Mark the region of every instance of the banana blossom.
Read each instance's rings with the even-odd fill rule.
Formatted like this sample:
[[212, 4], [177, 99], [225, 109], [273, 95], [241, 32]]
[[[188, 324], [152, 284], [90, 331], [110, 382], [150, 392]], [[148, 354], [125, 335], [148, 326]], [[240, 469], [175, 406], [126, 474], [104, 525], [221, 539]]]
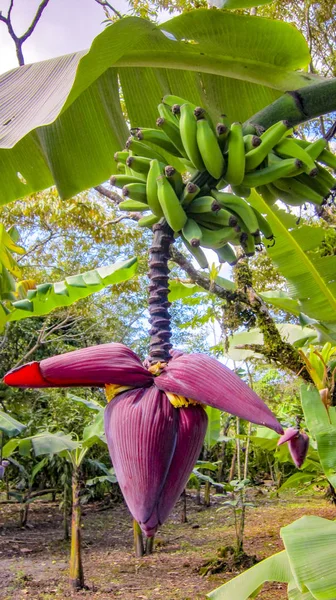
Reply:
[[207, 426], [207, 416], [203, 405], [209, 405], [255, 423], [269, 427], [282, 434], [283, 430], [279, 422], [260, 398], [235, 374], [215, 359], [203, 354], [184, 354], [178, 351], [171, 351], [172, 359], [167, 363], [159, 363], [151, 366], [145, 360], [145, 367], [133, 351], [120, 343], [110, 343], [78, 350], [21, 366], [7, 373], [3, 381], [8, 385], [27, 388], [96, 386], [105, 387], [108, 401], [105, 411], [105, 429], [110, 456], [125, 500], [131, 513], [148, 537], [153, 536], [157, 529], [167, 518], [183, 490], [201, 450]]
[[277, 445], [281, 445], [284, 443], [288, 442], [288, 447], [294, 463], [298, 469], [300, 468], [304, 462], [308, 451], [309, 445], [309, 436], [305, 432], [293, 427], [289, 427], [283, 435], [279, 438]]

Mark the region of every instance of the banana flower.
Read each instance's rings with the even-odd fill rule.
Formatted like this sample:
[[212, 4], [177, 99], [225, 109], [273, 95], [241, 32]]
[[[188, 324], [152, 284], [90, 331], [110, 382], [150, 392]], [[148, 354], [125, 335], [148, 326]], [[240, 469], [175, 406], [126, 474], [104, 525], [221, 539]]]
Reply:
[[120, 343], [110, 343], [78, 350], [21, 366], [7, 373], [4, 380], [7, 385], [28, 388], [96, 386], [106, 388], [105, 430], [109, 451], [119, 484], [130, 512], [148, 537], [153, 536], [160, 524], [165, 521], [183, 490], [201, 450], [207, 426], [207, 416], [204, 406], [208, 405], [273, 429], [282, 435], [283, 429], [273, 414], [258, 396], [236, 375], [215, 359], [203, 354], [184, 354], [178, 351], [171, 351], [171, 360], [167, 363], [143, 364], [133, 351]]
[[288, 447], [294, 463], [298, 469], [300, 468], [304, 462], [308, 451], [309, 445], [309, 436], [305, 432], [293, 427], [289, 427], [286, 431], [280, 438], [277, 445], [281, 445], [284, 443], [288, 442]]

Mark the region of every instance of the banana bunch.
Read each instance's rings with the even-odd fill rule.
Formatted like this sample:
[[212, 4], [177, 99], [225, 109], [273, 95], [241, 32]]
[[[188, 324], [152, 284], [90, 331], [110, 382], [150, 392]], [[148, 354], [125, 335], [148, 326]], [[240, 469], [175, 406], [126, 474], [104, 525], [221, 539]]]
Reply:
[[326, 166], [336, 171], [336, 157], [327, 150], [325, 138], [312, 143], [294, 138], [288, 122], [282, 121], [274, 124], [259, 136], [252, 134], [244, 135], [241, 123], [230, 123], [224, 114], [216, 126], [204, 109], [176, 96], [167, 95], [158, 106], [159, 115], [155, 128], [133, 128], [124, 150], [115, 154], [118, 174], [111, 177], [110, 184], [121, 189], [125, 199], [118, 205], [121, 210], [146, 213], [137, 223], [142, 227], [151, 227], [163, 217], [177, 236], [181, 237], [188, 250], [204, 269], [208, 266], [202, 247], [215, 250], [220, 261], [235, 264], [237, 260], [235, 246], [241, 246], [247, 256], [252, 256], [265, 240], [273, 240], [273, 235], [267, 220], [247, 202], [252, 188], [256, 188], [269, 206], [279, 199], [291, 206], [299, 206], [307, 202], [317, 205], [323, 204], [336, 188], [336, 181]]

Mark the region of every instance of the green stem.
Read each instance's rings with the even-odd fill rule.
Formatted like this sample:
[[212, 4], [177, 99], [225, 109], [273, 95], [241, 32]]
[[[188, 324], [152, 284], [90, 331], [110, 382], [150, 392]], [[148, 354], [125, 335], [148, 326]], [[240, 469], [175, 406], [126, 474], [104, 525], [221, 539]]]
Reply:
[[141, 529], [137, 521], [134, 518], [133, 523], [134, 543], [135, 555], [138, 559], [144, 555], [144, 547], [142, 533]]
[[70, 576], [70, 585], [74, 591], [84, 588], [84, 577], [81, 554], [81, 515], [80, 498], [79, 494], [80, 490], [79, 469], [77, 468], [73, 470], [72, 479], [72, 513], [71, 536]]
[[276, 122], [286, 119], [294, 126], [325, 114], [332, 112], [336, 110], [336, 78], [332, 78], [294, 91], [287, 92], [275, 101], [251, 117], [244, 125], [244, 130], [250, 125], [258, 125], [266, 129]]

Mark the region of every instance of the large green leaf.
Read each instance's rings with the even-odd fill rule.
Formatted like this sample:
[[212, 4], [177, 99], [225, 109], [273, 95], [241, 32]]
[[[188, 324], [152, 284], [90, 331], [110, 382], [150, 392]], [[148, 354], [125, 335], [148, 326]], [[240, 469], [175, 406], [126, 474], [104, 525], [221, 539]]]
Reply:
[[0, 431], [4, 433], [9, 437], [20, 434], [26, 427], [26, 426], [19, 422], [8, 414], [0, 410]]
[[23, 439], [18, 438], [11, 440], [4, 447], [4, 456], [9, 457], [18, 447], [21, 454], [25, 456], [29, 455], [30, 451], [33, 450], [36, 456], [44, 454], [57, 454], [66, 450], [69, 451], [73, 450], [79, 447], [79, 444], [71, 439], [71, 436], [60, 432], [53, 434], [49, 432], [42, 432], [42, 433]]
[[292, 579], [292, 574], [286, 552], [282, 551], [257, 564], [240, 575], [230, 580], [229, 582], [207, 594], [207, 597], [213, 600], [244, 600], [255, 597], [255, 593], [259, 591], [264, 583], [268, 581], [288, 582]]
[[206, 410], [208, 418], [208, 422], [205, 440], [206, 445], [210, 448], [216, 444], [220, 435], [221, 425], [221, 411], [213, 407], [207, 406]]
[[56, 184], [61, 195], [66, 198], [106, 180], [115, 168], [113, 153], [125, 144], [127, 130], [119, 99], [121, 87], [131, 125], [153, 126], [157, 115], [156, 107], [165, 93], [173, 93], [207, 106], [213, 117], [225, 111], [232, 120], [244, 120], [276, 99], [283, 91], [296, 89], [316, 82], [316, 76], [296, 70], [307, 66], [310, 59], [308, 49], [303, 37], [293, 26], [282, 22], [212, 10], [200, 9], [181, 15], [159, 26], [137, 17], [124, 18], [105, 29], [94, 41], [90, 50], [21, 67], [0, 76], [0, 203], [4, 203]]
[[274, 0], [213, 0], [209, 3], [219, 7], [217, 8], [234, 9], [248, 8], [269, 4]]
[[38, 316], [48, 314], [54, 309], [69, 306], [80, 299], [87, 297], [103, 289], [109, 285], [116, 284], [129, 279], [134, 275], [137, 267], [137, 259], [135, 258], [129, 260], [117, 262], [113, 265], [100, 268], [80, 274], [68, 277], [63, 281], [55, 283], [46, 283], [38, 285], [36, 289], [28, 290], [26, 299], [10, 303], [11, 312], [6, 315], [6, 321], [15, 321], [30, 317]]
[[332, 323], [336, 323], [336, 283], [335, 279], [336, 267], [336, 256], [327, 256], [321, 257], [317, 250], [324, 239], [325, 233], [324, 229], [305, 225], [297, 226], [295, 216], [280, 209], [277, 205], [269, 206], [254, 190], [249, 199], [252, 205], [266, 216], [275, 236], [276, 242], [273, 247], [268, 247], [267, 251], [283, 276], [287, 279], [290, 298], [299, 302], [300, 311], [312, 318]]

